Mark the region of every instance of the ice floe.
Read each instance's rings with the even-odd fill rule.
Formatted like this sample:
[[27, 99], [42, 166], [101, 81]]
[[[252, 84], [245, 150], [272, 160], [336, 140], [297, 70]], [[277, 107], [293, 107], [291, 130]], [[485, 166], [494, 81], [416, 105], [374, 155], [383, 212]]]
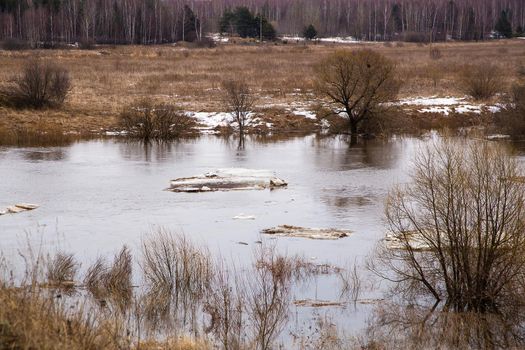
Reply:
[[171, 185], [168, 190], [175, 192], [205, 192], [220, 191], [243, 190], [254, 190], [271, 189], [288, 186], [285, 181], [277, 177], [274, 172], [267, 170], [259, 170], [239, 168], [229, 168], [227, 169], [221, 169], [201, 175], [187, 178], [180, 178], [171, 181]]
[[327, 240], [334, 240], [346, 237], [350, 235], [351, 231], [347, 230], [334, 229], [330, 228], [308, 228], [296, 226], [288, 225], [280, 225], [275, 227], [262, 230], [263, 235], [264, 234], [287, 237], [293, 237], [314, 239]]
[[8, 207], [2, 210], [0, 210], [0, 215], [11, 214], [18, 213], [26, 211], [33, 210], [39, 207], [39, 205], [27, 203], [20, 203]]

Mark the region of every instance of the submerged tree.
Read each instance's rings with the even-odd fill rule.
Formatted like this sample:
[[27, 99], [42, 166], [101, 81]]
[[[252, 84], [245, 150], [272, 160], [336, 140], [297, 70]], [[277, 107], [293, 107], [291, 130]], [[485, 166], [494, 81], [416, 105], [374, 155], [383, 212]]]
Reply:
[[382, 104], [396, 97], [399, 88], [399, 84], [395, 77], [395, 65], [389, 59], [374, 51], [366, 49], [354, 51], [338, 51], [322, 61], [316, 67], [316, 88], [318, 92], [328, 98], [334, 107], [332, 111], [336, 114], [342, 114], [348, 118], [350, 131], [352, 138], [352, 143], [356, 143], [356, 138], [360, 125], [374, 117], [382, 108]]
[[520, 174], [518, 161], [511, 157], [502, 146], [481, 142], [461, 143], [446, 140], [434, 142], [415, 158], [411, 184], [395, 188], [389, 195], [386, 205], [386, 215], [396, 246], [387, 245], [381, 255], [391, 274], [389, 278], [402, 283], [406, 291], [432, 295], [437, 302], [444, 300], [446, 309], [458, 312], [499, 312], [522, 304], [523, 282], [525, 275], [525, 184]]
[[234, 80], [229, 80], [222, 83], [222, 87], [224, 91], [223, 96], [223, 103], [226, 110], [231, 114], [233, 118], [232, 122], [238, 127], [239, 139], [239, 146], [242, 147], [246, 128], [250, 124], [249, 114], [254, 106], [255, 98], [248, 86], [244, 81]]

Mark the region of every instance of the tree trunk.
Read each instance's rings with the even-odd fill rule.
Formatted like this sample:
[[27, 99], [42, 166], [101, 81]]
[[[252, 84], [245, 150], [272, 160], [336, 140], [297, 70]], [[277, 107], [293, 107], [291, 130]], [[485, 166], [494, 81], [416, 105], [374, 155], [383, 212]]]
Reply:
[[350, 119], [350, 128], [351, 142], [350, 140], [351, 145], [353, 145], [357, 144], [357, 139], [358, 135], [357, 131], [358, 123], [355, 119]]

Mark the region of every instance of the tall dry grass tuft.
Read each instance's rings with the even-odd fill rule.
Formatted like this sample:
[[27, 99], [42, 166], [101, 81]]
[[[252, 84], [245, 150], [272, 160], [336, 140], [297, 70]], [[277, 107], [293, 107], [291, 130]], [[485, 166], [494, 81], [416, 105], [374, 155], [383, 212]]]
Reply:
[[144, 281], [147, 286], [145, 303], [147, 319], [151, 322], [163, 322], [167, 325], [173, 325], [181, 316], [184, 323], [187, 319], [194, 323], [198, 307], [204, 298], [209, 287], [213, 272], [213, 266], [210, 255], [207, 249], [196, 245], [183, 235], [174, 235], [164, 230], [160, 230], [142, 242], [142, 259], [141, 264]]
[[119, 253], [115, 255], [112, 265], [108, 266], [104, 259], [100, 258], [92, 265], [88, 269], [84, 279], [84, 283], [87, 289], [95, 299], [99, 301], [103, 306], [110, 302], [116, 305], [120, 311], [124, 311], [128, 308], [132, 299], [132, 257], [128, 248], [124, 246]]
[[51, 285], [63, 289], [70, 289], [74, 287], [74, 280], [78, 270], [79, 265], [74, 258], [73, 254], [68, 254], [61, 252], [59, 252], [52, 257], [53, 258], [48, 259], [46, 268], [47, 268], [46, 276], [47, 282]]

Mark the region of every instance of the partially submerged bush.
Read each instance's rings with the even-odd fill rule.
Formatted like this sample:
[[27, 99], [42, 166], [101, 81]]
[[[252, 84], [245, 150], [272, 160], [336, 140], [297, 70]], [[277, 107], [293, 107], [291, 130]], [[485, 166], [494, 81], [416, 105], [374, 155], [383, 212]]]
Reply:
[[469, 65], [465, 66], [463, 71], [460, 75], [460, 83], [465, 93], [473, 97], [474, 99], [479, 100], [487, 99], [492, 97], [502, 90], [504, 84], [504, 80], [502, 76], [502, 72], [500, 68], [494, 64], [488, 62], [483, 64]]
[[0, 94], [1, 98], [5, 104], [20, 108], [31, 108], [58, 107], [62, 105], [71, 87], [71, 83], [68, 71], [64, 68], [50, 62], [37, 59], [31, 59], [24, 65], [22, 74], [13, 78], [11, 84], [3, 89]]
[[523, 287], [522, 279], [525, 274], [525, 206], [525, 188], [517, 160], [509, 155], [503, 146], [480, 141], [467, 144], [444, 140], [435, 142], [418, 154], [414, 161], [411, 184], [400, 186], [391, 191], [386, 202], [386, 217], [396, 245], [385, 244], [378, 257], [387, 267], [389, 279], [401, 282], [397, 285], [411, 298], [423, 295], [434, 297], [436, 302], [443, 300], [447, 310], [456, 312], [501, 313], [513, 310], [522, 304]]
[[149, 101], [143, 101], [125, 109], [120, 116], [120, 124], [130, 137], [141, 139], [145, 141], [156, 140], [169, 140], [193, 133], [197, 121], [178, 110], [175, 106], [167, 104], [154, 104]]

